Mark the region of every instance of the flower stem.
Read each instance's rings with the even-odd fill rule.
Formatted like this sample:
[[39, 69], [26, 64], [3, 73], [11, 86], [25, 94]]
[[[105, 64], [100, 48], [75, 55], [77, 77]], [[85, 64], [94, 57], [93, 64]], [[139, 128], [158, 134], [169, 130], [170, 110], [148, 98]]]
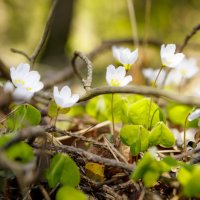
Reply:
[[111, 109], [112, 123], [112, 129], [113, 139], [114, 145], [118, 146], [117, 145], [117, 138], [118, 136], [116, 132], [115, 133], [114, 119], [114, 104], [113, 106], [114, 102], [114, 95], [112, 92], [111, 103]]
[[186, 129], [188, 118], [190, 114], [190, 112], [186, 117], [184, 124], [184, 141], [183, 154], [183, 161], [186, 161], [187, 160], [186, 153]]
[[158, 73], [154, 81], [153, 86], [154, 87], [156, 88], [158, 86], [156, 84], [158, 79], [161, 72], [164, 67], [163, 64], [160, 68]]
[[[149, 124], [150, 121], [150, 117], [152, 105], [153, 101], [151, 96], [150, 100], [149, 111], [148, 115], [147, 128], [150, 129], [151, 128], [151, 124]], [[160, 69], [156, 77], [152, 86], [155, 88], [157, 87], [156, 84], [158, 79], [161, 72], [164, 67], [164, 66], [163, 64], [160, 68]]]
[[57, 108], [56, 116], [55, 117], [54, 126], [56, 126], [56, 124], [58, 116], [60, 109], [61, 108]]

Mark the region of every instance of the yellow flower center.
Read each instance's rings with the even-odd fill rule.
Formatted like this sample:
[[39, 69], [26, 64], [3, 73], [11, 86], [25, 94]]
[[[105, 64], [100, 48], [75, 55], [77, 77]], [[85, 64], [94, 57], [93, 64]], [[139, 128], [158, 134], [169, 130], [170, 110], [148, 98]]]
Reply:
[[130, 70], [131, 66], [131, 64], [124, 64], [125, 69], [126, 71]]
[[112, 79], [110, 83], [111, 85], [112, 86], [120, 86], [120, 81], [116, 79]]
[[33, 89], [29, 87], [25, 89], [27, 89], [27, 91], [31, 91]]
[[23, 80], [21, 79], [17, 79], [13, 81], [15, 82], [13, 83], [20, 84], [24, 85], [25, 84]]

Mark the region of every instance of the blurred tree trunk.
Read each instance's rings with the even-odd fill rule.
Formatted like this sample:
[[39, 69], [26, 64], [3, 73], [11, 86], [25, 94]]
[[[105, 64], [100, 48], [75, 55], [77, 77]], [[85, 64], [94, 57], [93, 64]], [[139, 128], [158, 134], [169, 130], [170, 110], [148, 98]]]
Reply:
[[68, 60], [67, 55], [65, 52], [65, 47], [69, 36], [71, 25], [70, 27], [73, 14], [73, 10], [74, 0], [58, 0], [58, 2], [55, 8], [55, 15], [53, 20], [51, 29], [45, 45], [40, 57], [39, 62], [45, 64], [47, 64], [55, 66], [64, 66], [67, 62]]

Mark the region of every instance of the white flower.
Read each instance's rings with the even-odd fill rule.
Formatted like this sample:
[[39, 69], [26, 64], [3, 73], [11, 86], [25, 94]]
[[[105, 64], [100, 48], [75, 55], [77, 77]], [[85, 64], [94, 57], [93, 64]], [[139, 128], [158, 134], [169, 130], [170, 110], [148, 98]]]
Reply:
[[33, 96], [35, 92], [37, 92], [42, 89], [44, 85], [43, 84], [40, 80], [40, 74], [36, 71], [30, 71], [30, 65], [28, 64], [19, 64], [16, 69], [13, 67], [10, 69], [11, 77], [13, 83], [16, 87], [16, 89], [13, 94], [13, 97], [19, 99], [24, 99], [28, 100], [29, 99]]
[[126, 71], [124, 67], [121, 66], [117, 68], [114, 67], [116, 66], [110, 65], [107, 67], [106, 76], [106, 80], [108, 84], [108, 85], [113, 86], [120, 86], [122, 87], [127, 85], [128, 83], [132, 81], [132, 77], [131, 75], [125, 76], [126, 75]]
[[196, 109], [195, 111], [191, 113], [188, 117], [188, 121], [192, 121], [200, 117], [200, 109]]
[[3, 88], [4, 90], [4, 92], [8, 93], [12, 93], [14, 90], [14, 85], [9, 81], [8, 81], [4, 84]]
[[60, 91], [59, 93], [58, 87], [55, 86], [54, 89], [53, 93], [54, 99], [57, 105], [62, 108], [67, 108], [73, 106], [79, 99], [79, 95], [77, 94], [73, 94], [72, 96], [71, 91], [71, 90], [68, 86], [64, 86]]
[[161, 47], [160, 56], [161, 54], [162, 65], [165, 66], [172, 68], [176, 67], [176, 65], [177, 65], [181, 62], [184, 57], [184, 54], [182, 53], [175, 53], [176, 47], [176, 45], [174, 44], [169, 44], [165, 46], [167, 47], [165, 47], [164, 43]]
[[137, 60], [138, 56], [138, 49], [134, 50], [136, 51], [131, 52], [130, 49], [126, 48], [113, 46], [112, 48], [112, 52], [114, 57], [115, 58], [124, 66], [126, 70], [129, 70], [132, 64]]
[[189, 59], [184, 58], [177, 66], [175, 69], [175, 73], [176, 72], [181, 75], [182, 78], [188, 79], [194, 76], [199, 70], [198, 66], [197, 65], [197, 60], [193, 58], [189, 58]]
[[[149, 83], [153, 83], [155, 80], [160, 70], [158, 69], [152, 70], [154, 69], [148, 68], [147, 69], [143, 69], [143, 72], [145, 79], [146, 77], [149, 82]], [[170, 72], [167, 77], [167, 78], [164, 83], [165, 83], [165, 85], [169, 86], [173, 85], [177, 85], [177, 78], [175, 74]], [[160, 73], [156, 83], [157, 86], [162, 86], [166, 75], [166, 70], [163, 69]]]

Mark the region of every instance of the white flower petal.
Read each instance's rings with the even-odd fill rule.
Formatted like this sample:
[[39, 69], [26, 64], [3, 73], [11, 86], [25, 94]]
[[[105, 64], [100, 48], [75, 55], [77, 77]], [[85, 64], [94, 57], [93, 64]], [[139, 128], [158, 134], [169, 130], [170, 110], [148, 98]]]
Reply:
[[42, 88], [43, 90], [44, 84], [40, 81], [35, 83], [34, 83], [32, 87], [33, 92], [37, 92], [41, 90]]
[[118, 61], [119, 59], [119, 51], [117, 47], [115, 45], [114, 47], [113, 45], [112, 50], [113, 57], [117, 59]]
[[175, 54], [176, 46], [175, 44], [168, 44], [167, 46], [166, 44], [165, 50], [167, 54]]
[[121, 81], [121, 85], [122, 87], [128, 85], [128, 82], [129, 84], [132, 80], [132, 76], [130, 75], [127, 76]]
[[58, 87], [55, 86], [54, 89], [53, 93], [54, 99], [57, 105], [61, 107], [61, 108], [65, 108], [70, 107], [76, 103], [79, 99], [79, 95], [77, 94], [75, 94], [71, 96], [71, 90], [68, 86], [64, 86], [59, 93]]
[[138, 55], [138, 49], [137, 49], [131, 53], [129, 57], [128, 64], [132, 64], [135, 63], [136, 59], [137, 61]]
[[173, 62], [167, 67], [172, 67], [173, 68], [177, 66], [183, 59], [184, 58], [184, 54], [182, 53], [178, 53], [174, 55], [171, 62]]
[[133, 64], [136, 60], [138, 56], [138, 49], [134, 50], [136, 51], [131, 52], [130, 49], [121, 47], [117, 47], [113, 46], [112, 49], [113, 55], [121, 64], [126, 65], [128, 64], [129, 65]]
[[171, 68], [175, 68], [181, 61], [184, 57], [184, 54], [180, 53], [175, 53], [176, 47], [176, 45], [174, 44], [168, 44], [167, 46], [166, 44], [166, 48], [164, 44], [163, 46], [162, 44], [160, 53], [162, 62], [163, 65]]
[[4, 85], [3, 90], [4, 88], [4, 92], [8, 93], [12, 93], [14, 89], [14, 85], [9, 81], [7, 81]]
[[16, 88], [13, 93], [14, 94], [12, 94], [14, 99], [17, 100], [23, 100], [27, 101], [31, 99], [33, 97], [34, 93], [32, 92], [27, 91], [25, 88]]
[[188, 121], [193, 121], [193, 120], [198, 118], [199, 116], [200, 118], [200, 109], [196, 109], [195, 111], [188, 116]]
[[124, 67], [120, 66], [118, 68], [117, 67], [115, 72], [117, 77], [118, 78], [124, 78], [126, 74], [126, 71]]
[[24, 73], [24, 74], [29, 72], [30, 70], [30, 65], [25, 63], [22, 63], [18, 65], [16, 69], [17, 73]]
[[114, 73], [115, 75], [115, 67], [113, 65], [109, 65], [107, 68], [106, 73], [106, 80], [108, 84], [109, 84], [113, 75]]
[[75, 103], [78, 102], [79, 98], [79, 95], [77, 94], [73, 94], [71, 98], [73, 100], [71, 101]]
[[60, 92], [60, 96], [64, 98], [68, 98], [71, 97], [71, 90], [68, 86], [64, 86], [61, 90]]

